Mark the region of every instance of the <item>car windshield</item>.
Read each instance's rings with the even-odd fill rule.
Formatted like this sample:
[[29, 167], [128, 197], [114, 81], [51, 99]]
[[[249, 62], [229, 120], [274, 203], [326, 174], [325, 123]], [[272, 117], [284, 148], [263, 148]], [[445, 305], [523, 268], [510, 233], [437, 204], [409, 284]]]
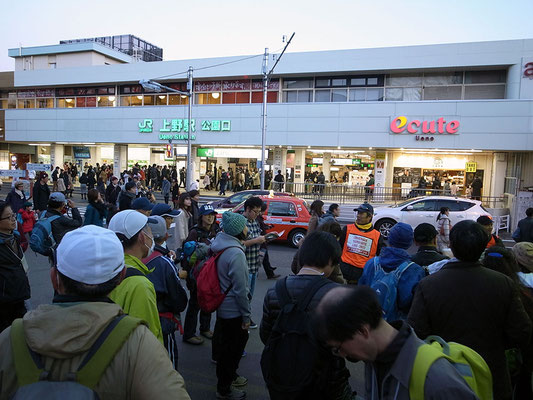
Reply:
[[417, 198], [412, 198], [408, 200], [397, 204], [390, 207], [402, 207], [413, 202], [414, 201], [424, 198], [422, 197], [415, 197]]

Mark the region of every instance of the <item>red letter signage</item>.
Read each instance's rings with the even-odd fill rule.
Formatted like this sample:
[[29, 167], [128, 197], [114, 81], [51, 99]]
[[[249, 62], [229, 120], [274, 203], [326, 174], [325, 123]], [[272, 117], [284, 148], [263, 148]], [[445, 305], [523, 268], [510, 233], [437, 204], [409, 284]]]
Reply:
[[[434, 139], [429, 137], [436, 134], [457, 134], [459, 129], [460, 123], [458, 120], [446, 121], [443, 116], [431, 121], [423, 120], [423, 121], [415, 119], [410, 121], [404, 115], [393, 118], [390, 124], [390, 132], [397, 134], [407, 133], [412, 134], [416, 134], [416, 140], [432, 140]], [[420, 135], [420, 133], [429, 136], [427, 137]], [[532, 77], [533, 75], [533, 62], [532, 65]]]
[[530, 62], [525, 64], [524, 75], [524, 77], [533, 78], [533, 62]]

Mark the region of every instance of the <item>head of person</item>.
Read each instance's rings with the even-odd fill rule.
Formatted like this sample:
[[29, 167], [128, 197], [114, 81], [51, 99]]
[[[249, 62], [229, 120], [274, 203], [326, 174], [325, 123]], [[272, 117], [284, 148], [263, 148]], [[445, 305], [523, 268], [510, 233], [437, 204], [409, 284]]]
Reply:
[[317, 227], [317, 231], [326, 232], [327, 232], [331, 234], [338, 240], [339, 240], [342, 234], [342, 229], [339, 223], [335, 221], [327, 221]]
[[529, 242], [521, 242], [514, 245], [512, 249], [514, 255], [520, 269], [524, 272], [533, 272], [533, 243]]
[[261, 208], [263, 203], [262, 199], [257, 196], [252, 196], [247, 199], [244, 203], [244, 216], [250, 220], [255, 220], [257, 217], [261, 212]]
[[23, 191], [24, 187], [24, 182], [20, 180], [19, 180], [15, 183], [14, 187], [16, 190]]
[[328, 211], [333, 214], [335, 217], [339, 217], [340, 215], [341, 210], [339, 204], [334, 203], [330, 205]]
[[173, 210], [169, 204], [159, 203], [153, 207], [151, 212], [151, 216], [160, 216], [165, 219], [167, 226], [168, 230], [172, 224], [175, 220], [175, 218], [179, 215], [181, 211], [177, 210]]
[[122, 244], [124, 252], [140, 259], [147, 257], [152, 252], [155, 245], [150, 229], [147, 224], [151, 219], [144, 215], [134, 210], [123, 210], [114, 215], [109, 224], [109, 229], [114, 232]]
[[198, 190], [194, 189], [194, 190], [189, 191], [190, 198], [195, 201], [198, 202], [200, 199], [200, 192]]
[[54, 289], [60, 294], [73, 295], [88, 299], [94, 299], [105, 298], [123, 279], [126, 271], [122, 246], [119, 239], [111, 230], [93, 225], [88, 225], [69, 232], [64, 236], [54, 255], [54, 261], [51, 270], [51, 279]]
[[374, 210], [372, 206], [368, 203], [363, 203], [358, 207], [353, 210], [357, 213], [356, 216], [356, 221], [355, 221], [357, 225], [366, 225], [370, 223], [371, 223], [374, 214]]
[[243, 215], [229, 211], [227, 211], [222, 214], [222, 229], [225, 233], [238, 239], [242, 241], [246, 239], [248, 233], [247, 220]]
[[449, 235], [450, 241], [450, 247], [454, 256], [461, 261], [470, 262], [477, 262], [485, 249], [489, 239], [484, 228], [475, 221], [465, 220], [454, 225], [451, 230]]
[[526, 216], [529, 217], [533, 217], [533, 208], [528, 208], [526, 211]]
[[65, 207], [67, 202], [64, 194], [60, 192], [53, 192], [50, 196], [48, 202], [48, 207], [55, 210], [60, 211], [62, 211]]
[[481, 216], [477, 219], [477, 223], [478, 223], [484, 228], [486, 232], [489, 236], [489, 241], [492, 234], [493, 226], [493, 221], [490, 217], [483, 215], [485, 216]]
[[190, 211], [192, 202], [191, 201], [191, 197], [189, 193], [187, 192], [180, 194], [178, 201], [178, 206], [180, 209], [184, 209], [188, 211]]
[[98, 190], [93, 188], [94, 189], [90, 189], [87, 194], [87, 198], [89, 203], [95, 203], [99, 200], [101, 200], [101, 196], [99, 191]]
[[416, 246], [420, 247], [421, 246], [436, 246], [436, 238], [438, 233], [436, 229], [432, 224], [426, 223], [422, 223], [417, 226], [414, 230], [414, 239]]
[[217, 213], [216, 212], [212, 206], [208, 204], [205, 204], [200, 207], [199, 211], [199, 215], [201, 220], [201, 224], [207, 229], [210, 229], [213, 224], [215, 221]]
[[147, 217], [151, 215], [151, 212], [154, 206], [146, 197], [142, 196], [135, 199], [132, 203], [132, 209], [137, 211], [147, 216]]
[[382, 310], [375, 291], [367, 286], [352, 286], [348, 285], [335, 288], [326, 293], [315, 310], [315, 314], [313, 318], [313, 324], [319, 340], [326, 344], [334, 354], [354, 362], [359, 360], [372, 362], [376, 359], [379, 353], [383, 350], [380, 345], [380, 328], [386, 324], [382, 317]]
[[337, 239], [331, 233], [319, 231], [315, 231], [306, 237], [299, 250], [299, 265], [320, 270], [327, 277], [331, 274], [336, 264], [339, 264], [342, 251]]
[[126, 192], [135, 193], [136, 193], [136, 183], [131, 181], [130, 181], [125, 184], [125, 188]]
[[11, 208], [9, 204], [2, 200], [0, 200], [0, 233], [7, 234], [11, 235], [16, 228], [17, 226], [16, 215]]
[[118, 178], [116, 176], [112, 176], [111, 179], [111, 181], [112, 185], [116, 187], [118, 184]]
[[316, 200], [312, 202], [310, 207], [311, 213], [315, 215], [320, 216], [324, 214], [323, 210], [324, 202], [320, 200]]
[[520, 281], [517, 274], [520, 270], [512, 251], [506, 249], [506, 248], [498, 246], [492, 246], [485, 251], [485, 255], [482, 262], [483, 266], [506, 275], [510, 278], [518, 285]]
[[148, 223], [148, 227], [150, 227], [154, 240], [157, 245], [161, 245], [165, 242], [168, 237], [168, 233], [167, 226], [166, 222], [164, 218], [160, 216], [153, 216]]
[[48, 174], [44, 172], [43, 171], [40, 175], [39, 179], [41, 184], [46, 184], [48, 181]]
[[407, 250], [412, 245], [414, 236], [412, 227], [406, 223], [400, 222], [395, 224], [389, 232], [388, 238], [388, 242], [390, 247], [402, 249]]
[[445, 215], [449, 216], [449, 208], [447, 207], [441, 207], [440, 211], [440, 215]]
[[32, 209], [33, 205], [33, 204], [34, 203], [26, 201], [28, 202], [25, 202], [23, 206], [26, 211], [30, 211]]

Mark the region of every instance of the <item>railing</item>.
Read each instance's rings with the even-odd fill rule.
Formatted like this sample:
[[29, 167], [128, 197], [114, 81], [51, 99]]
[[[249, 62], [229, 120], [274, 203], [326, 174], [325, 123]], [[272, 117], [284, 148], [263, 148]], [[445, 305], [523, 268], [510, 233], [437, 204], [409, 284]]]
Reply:
[[[301, 183], [283, 183], [283, 189], [277, 182], [272, 182], [272, 189], [276, 191], [281, 191], [290, 192], [299, 197], [309, 200], [319, 199], [325, 201], [341, 203], [347, 203], [367, 201], [374, 203], [397, 202], [420, 196], [448, 196], [452, 198], [467, 198], [460, 194], [453, 196], [449, 190], [440, 189], [422, 188], [379, 187], [353, 186], [342, 184], [323, 184]], [[487, 196], [482, 196], [474, 199], [481, 200], [484, 206], [488, 208], [501, 208], [505, 206], [505, 200], [504, 196], [493, 197]]]

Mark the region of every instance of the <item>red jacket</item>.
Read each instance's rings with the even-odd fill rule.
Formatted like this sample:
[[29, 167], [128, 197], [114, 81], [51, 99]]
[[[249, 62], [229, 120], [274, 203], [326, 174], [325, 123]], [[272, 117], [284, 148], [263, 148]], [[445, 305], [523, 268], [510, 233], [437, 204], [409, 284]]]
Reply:
[[35, 213], [33, 210], [27, 211], [24, 209], [20, 209], [19, 212], [21, 214], [23, 222], [22, 227], [22, 232], [20, 233], [27, 233], [32, 231], [36, 221], [35, 220]]

